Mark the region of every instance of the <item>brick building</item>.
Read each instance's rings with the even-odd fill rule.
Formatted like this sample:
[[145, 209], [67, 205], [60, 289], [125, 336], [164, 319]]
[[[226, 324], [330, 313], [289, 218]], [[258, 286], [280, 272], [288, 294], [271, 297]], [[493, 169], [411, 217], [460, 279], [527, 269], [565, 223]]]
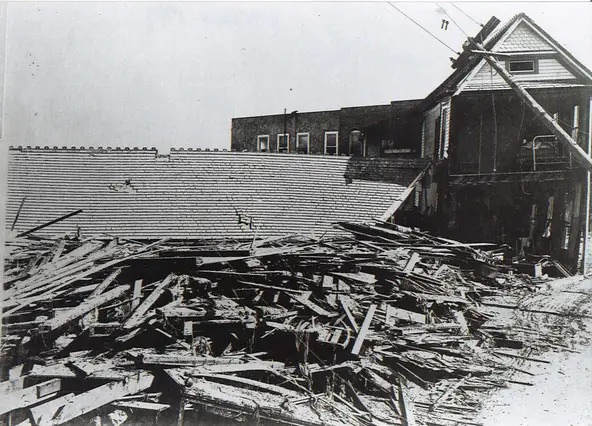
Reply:
[[422, 113], [418, 108], [421, 100], [394, 101], [386, 105], [347, 107], [336, 110], [309, 112], [293, 111], [275, 115], [235, 118], [232, 119], [232, 132], [231, 149], [237, 151], [340, 155], [349, 155], [373, 157], [379, 157], [395, 155], [417, 156], [420, 150]]

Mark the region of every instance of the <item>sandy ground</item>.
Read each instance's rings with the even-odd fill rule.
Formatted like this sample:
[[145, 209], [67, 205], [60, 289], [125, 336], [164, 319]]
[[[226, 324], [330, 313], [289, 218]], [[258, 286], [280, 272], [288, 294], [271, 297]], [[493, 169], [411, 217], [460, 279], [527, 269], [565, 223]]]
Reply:
[[[537, 358], [549, 361], [549, 364], [537, 362], [519, 361], [519, 367], [535, 375], [517, 374], [516, 380], [531, 382], [532, 386], [513, 384], [490, 395], [482, 411], [484, 426], [514, 425], [592, 425], [592, 341], [592, 319], [577, 319], [540, 314], [511, 313], [516, 317], [522, 315], [521, 321], [527, 320], [540, 326], [555, 330], [562, 330], [565, 334], [564, 343], [569, 347], [535, 354]], [[543, 291], [525, 302], [525, 306], [556, 311], [576, 310], [580, 315], [592, 315], [592, 279], [587, 279], [577, 282], [561, 281], [553, 282]]]

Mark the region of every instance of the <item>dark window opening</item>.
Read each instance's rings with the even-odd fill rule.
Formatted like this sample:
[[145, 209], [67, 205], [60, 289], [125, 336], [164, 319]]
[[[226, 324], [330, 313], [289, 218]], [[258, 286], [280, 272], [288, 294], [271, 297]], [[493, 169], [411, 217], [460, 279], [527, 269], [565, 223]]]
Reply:
[[511, 73], [536, 73], [536, 64], [534, 60], [529, 60], [527, 61], [510, 61], [507, 63], [508, 69]]

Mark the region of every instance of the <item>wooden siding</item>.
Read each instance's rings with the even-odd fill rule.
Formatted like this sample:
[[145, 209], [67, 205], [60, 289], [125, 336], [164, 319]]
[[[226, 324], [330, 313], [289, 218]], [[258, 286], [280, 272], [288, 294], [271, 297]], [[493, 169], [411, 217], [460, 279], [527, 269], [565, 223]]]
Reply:
[[[514, 74], [515, 80], [521, 83], [524, 87], [529, 88], [562, 87], [568, 87], [579, 86], [578, 81], [572, 73], [555, 58], [542, 58], [538, 60], [538, 73], [524, 74]], [[497, 72], [493, 71], [489, 64], [483, 63], [481, 67], [474, 77], [464, 85], [463, 91], [478, 90], [497, 90], [510, 88], [507, 84]]]
[[[95, 150], [75, 149], [23, 149], [9, 150], [6, 227], [11, 227], [22, 199], [26, 198], [14, 231], [23, 231], [77, 209], [85, 212], [38, 232], [39, 235], [70, 233], [79, 227], [82, 235], [108, 234], [129, 238], [153, 239], [167, 237], [177, 239], [253, 238], [256, 232], [259, 237], [271, 237], [294, 233], [333, 233], [332, 223], [338, 221], [363, 221], [378, 217], [397, 201], [406, 187], [418, 173], [418, 165], [412, 162], [388, 162], [384, 160], [337, 157], [223, 152], [172, 151], [170, 156], [159, 156], [156, 151]], [[352, 176], [352, 182], [347, 182], [346, 175]], [[385, 177], [381, 180], [377, 172]]]

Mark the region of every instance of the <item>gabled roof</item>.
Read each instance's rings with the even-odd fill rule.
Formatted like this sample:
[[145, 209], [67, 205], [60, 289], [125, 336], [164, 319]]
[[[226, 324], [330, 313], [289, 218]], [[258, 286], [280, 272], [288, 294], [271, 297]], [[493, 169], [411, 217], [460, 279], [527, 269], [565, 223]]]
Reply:
[[9, 228], [16, 217], [21, 201], [25, 198], [14, 231], [21, 232], [82, 208], [82, 213], [39, 231], [35, 235], [71, 233], [79, 226], [82, 235], [108, 234], [126, 238], [145, 239], [171, 238], [176, 239], [251, 239], [256, 236], [264, 238], [296, 233], [314, 234], [333, 233], [332, 223], [339, 221], [363, 221], [379, 217], [402, 200], [402, 193], [418, 174], [426, 163], [419, 160], [397, 160], [305, 155], [173, 150], [170, 155], [162, 156], [155, 150], [89, 149], [48, 149], [22, 148], [9, 150], [7, 215], [6, 223]]
[[[482, 44], [486, 50], [496, 52], [513, 53], [536, 50], [542, 50], [542, 43], [546, 44], [549, 50], [555, 50], [562, 61], [582, 79], [586, 80], [586, 84], [592, 83], [592, 72], [581, 63], [575, 57], [524, 13], [516, 15], [502, 26], [490, 32]], [[464, 46], [464, 51], [452, 64], [456, 69], [448, 78], [426, 97], [423, 104], [425, 108], [445, 97], [454, 94], [460, 84], [483, 65], [485, 61], [480, 54], [472, 53], [473, 47], [467, 40]], [[515, 36], [516, 41], [521, 41], [513, 44], [507, 43], [503, 49], [499, 49], [521, 24], [528, 25], [538, 36], [537, 41], [532, 38]], [[557, 87], [557, 83], [545, 82], [540, 87]], [[500, 21], [492, 17], [486, 27]], [[566, 82], [567, 86], [573, 86], [575, 82]], [[480, 36], [474, 37], [479, 42]]]

